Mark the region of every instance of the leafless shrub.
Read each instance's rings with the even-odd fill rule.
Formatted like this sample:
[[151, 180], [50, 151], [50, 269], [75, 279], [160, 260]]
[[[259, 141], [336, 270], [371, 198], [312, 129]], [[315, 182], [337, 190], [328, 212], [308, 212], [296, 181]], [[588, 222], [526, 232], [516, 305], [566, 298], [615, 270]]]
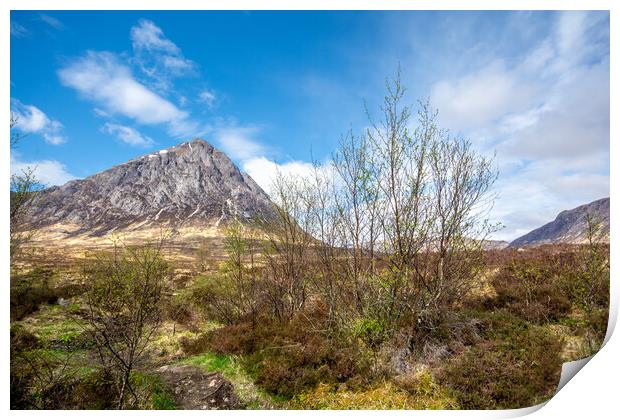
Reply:
[[117, 409], [125, 408], [127, 391], [134, 397], [133, 404], [137, 403], [138, 398], [130, 382], [130, 376], [133, 370], [145, 360], [147, 347], [161, 320], [161, 301], [163, 285], [170, 275], [169, 265], [161, 256], [163, 240], [153, 247], [145, 246], [116, 246], [113, 252], [97, 254], [93, 260], [89, 261], [84, 273], [87, 282], [91, 285], [86, 294], [87, 313], [86, 318], [86, 328], [94, 340], [100, 362], [104, 370], [113, 373], [117, 379], [118, 394]]

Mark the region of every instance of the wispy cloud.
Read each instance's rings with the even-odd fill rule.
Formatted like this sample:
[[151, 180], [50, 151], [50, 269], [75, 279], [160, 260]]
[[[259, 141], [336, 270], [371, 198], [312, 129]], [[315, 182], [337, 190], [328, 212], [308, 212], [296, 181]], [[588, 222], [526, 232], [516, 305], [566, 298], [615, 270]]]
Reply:
[[[299, 160], [285, 160], [279, 163], [272, 158], [272, 150], [264, 145], [260, 140], [261, 131], [259, 127], [253, 126], [240, 126], [231, 124], [226, 126], [219, 126], [212, 129], [210, 133], [215, 140], [217, 146], [238, 163], [242, 171], [250, 175], [267, 194], [271, 193], [273, 183], [277, 176], [306, 178], [311, 176], [314, 170], [313, 164], [307, 161]], [[325, 166], [322, 170], [327, 170]]]
[[32, 170], [37, 181], [46, 186], [61, 185], [71, 180], [78, 179], [69, 172], [64, 164], [56, 160], [21, 161], [19, 155], [14, 152], [11, 155], [10, 168], [11, 174], [20, 175], [27, 171]]
[[215, 92], [212, 90], [208, 89], [204, 89], [204, 90], [200, 92], [198, 96], [200, 101], [203, 102], [207, 104], [209, 108], [212, 108], [215, 104], [217, 98]]
[[131, 38], [133, 46], [135, 50], [142, 50], [162, 52], [174, 55], [179, 55], [181, 52], [179, 48], [170, 40], [166, 38], [162, 30], [151, 21], [142, 18], [137, 25], [131, 28]]
[[137, 25], [131, 28], [130, 34], [134, 55], [134, 59], [144, 74], [152, 80], [160, 90], [168, 90], [171, 86], [171, 79], [175, 77], [190, 75], [195, 74], [197, 66], [193, 61], [184, 57], [182, 51], [176, 44], [166, 37], [161, 29], [153, 22], [149, 20], [141, 19]]
[[256, 140], [256, 136], [260, 130], [256, 127], [232, 126], [226, 126], [224, 127], [219, 127], [214, 130], [213, 135], [218, 145], [232, 158], [239, 161], [243, 161], [260, 155], [265, 153], [266, 149], [261, 143]]
[[69, 63], [58, 71], [61, 83], [76, 90], [85, 97], [95, 103], [97, 107], [110, 114], [119, 114], [135, 120], [142, 124], [157, 124], [178, 122], [187, 118], [188, 114], [178, 108], [172, 103], [149, 89], [134, 78], [129, 67], [122, 63], [114, 53], [88, 51], [86, 55]]
[[141, 134], [141, 133], [134, 128], [112, 123], [107, 123], [102, 126], [101, 130], [105, 133], [113, 135], [123, 142], [132, 146], [145, 148], [153, 146], [155, 143], [152, 138]]
[[28, 34], [28, 30], [23, 26], [19, 23], [14, 21], [11, 21], [10, 26], [10, 35], [15, 37], [18, 38], [22, 38]]
[[51, 119], [40, 109], [33, 105], [27, 105], [14, 98], [11, 98], [11, 112], [17, 121], [16, 129], [26, 133], [33, 133], [40, 134], [48, 144], [57, 145], [65, 143], [66, 139], [62, 133], [63, 126], [59, 121]]
[[540, 91], [536, 85], [523, 78], [515, 71], [509, 70], [503, 61], [498, 60], [475, 72], [456, 79], [439, 81], [432, 87], [430, 96], [441, 112], [441, 119], [451, 126], [460, 130], [469, 130], [487, 126], [496, 123], [498, 119], [510, 113], [527, 109], [536, 103], [536, 99]]
[[39, 16], [41, 20], [53, 28], [57, 30], [64, 30], [65, 27], [63, 23], [58, 19], [52, 16], [45, 14], [41, 13]]

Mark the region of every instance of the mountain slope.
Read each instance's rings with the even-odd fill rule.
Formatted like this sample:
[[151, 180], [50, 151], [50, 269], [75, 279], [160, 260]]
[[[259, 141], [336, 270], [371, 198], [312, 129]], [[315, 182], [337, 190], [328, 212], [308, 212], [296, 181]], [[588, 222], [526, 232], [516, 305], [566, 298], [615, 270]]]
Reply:
[[604, 233], [603, 238], [608, 241], [609, 237], [610, 209], [610, 198], [603, 198], [570, 210], [566, 210], [559, 213], [555, 220], [540, 227], [517, 239], [510, 243], [510, 247], [519, 247], [558, 243], [583, 243], [586, 239], [586, 235], [587, 225], [585, 217], [589, 214], [595, 217], [602, 222], [601, 228]]
[[37, 228], [64, 234], [69, 237], [77, 235], [95, 237], [116, 231], [134, 231], [162, 225], [172, 229], [187, 228], [217, 228], [221, 223], [235, 216], [242, 220], [254, 218], [267, 219], [273, 217], [272, 204], [265, 192], [258, 186], [250, 176], [241, 172], [226, 155], [203, 140], [196, 139], [168, 149], [142, 156], [84, 179], [72, 181], [62, 186], [50, 188], [41, 193], [40, 204], [33, 212]]

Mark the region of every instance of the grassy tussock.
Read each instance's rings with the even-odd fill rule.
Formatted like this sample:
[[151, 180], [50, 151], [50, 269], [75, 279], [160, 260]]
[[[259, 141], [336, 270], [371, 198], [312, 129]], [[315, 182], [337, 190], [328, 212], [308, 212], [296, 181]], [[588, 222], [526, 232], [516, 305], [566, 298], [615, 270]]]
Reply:
[[349, 389], [328, 384], [321, 384], [316, 387], [297, 396], [291, 402], [290, 407], [295, 409], [364, 410], [374, 410], [405, 409], [412, 410], [458, 409], [459, 406], [455, 398], [451, 396], [447, 389], [437, 384], [430, 372], [426, 371], [414, 377], [400, 378], [397, 385], [390, 381], [384, 381], [376, 384], [372, 387], [365, 389]]

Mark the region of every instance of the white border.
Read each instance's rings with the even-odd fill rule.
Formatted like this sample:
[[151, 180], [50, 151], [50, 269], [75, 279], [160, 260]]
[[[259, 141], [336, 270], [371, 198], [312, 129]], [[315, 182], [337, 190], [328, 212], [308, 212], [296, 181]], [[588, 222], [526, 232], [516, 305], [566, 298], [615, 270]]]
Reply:
[[[206, 1], [176, 0], [172, 1], [138, 0], [58, 0], [54, 1], [34, 0], [4, 0], [2, 4], [0, 48], [4, 57], [0, 66], [3, 77], [1, 110], [4, 115], [9, 115], [10, 10], [196, 10], [200, 9], [229, 10], [235, 9], [246, 10], [404, 10], [408, 9], [429, 10], [610, 10], [610, 36], [611, 116], [618, 115], [618, 76], [620, 72], [620, 54], [618, 38], [620, 27], [620, 1], [600, 0], [583, 1], [571, 0], [560, 1], [546, 0], [501, 1], [481, 0], [465, 2], [457, 0], [433, 1], [390, 0], [382, 1], [360, 0], [303, 0], [294, 2], [279, 0], [252, 1], [248, 0]], [[618, 172], [615, 168], [619, 164], [617, 145], [612, 141], [610, 145], [611, 159], [611, 215], [612, 261], [611, 268], [612, 288], [612, 304], [610, 310], [610, 326], [606, 346], [545, 405], [521, 410], [436, 412], [422, 411], [391, 411], [387, 412], [359, 411], [325, 412], [295, 411], [209, 412], [116, 412], [112, 414], [124, 417], [160, 418], [177, 417], [199, 417], [271, 419], [278, 417], [293, 417], [297, 420], [305, 420], [318, 415], [345, 418], [372, 418], [378, 416], [396, 418], [441, 418], [477, 419], [515, 417], [531, 413], [533, 419], [567, 419], [578, 418], [605, 419], [617, 416], [619, 399], [617, 389], [620, 370], [620, 343], [616, 335], [611, 335], [618, 313], [618, 262], [617, 241], [618, 233], [615, 201]], [[84, 416], [107, 418], [111, 412], [86, 412], [48, 411], [44, 412], [10, 412], [11, 418], [29, 418], [42, 415], [54, 418], [76, 418]], [[6, 329], [2, 337], [2, 380], [1, 396], [4, 409], [9, 410], [9, 338]], [[9, 318], [8, 280], [9, 276], [8, 241], [0, 241], [2, 263], [0, 267], [5, 289], [4, 297], [0, 299], [6, 323]], [[9, 177], [9, 145], [5, 139], [0, 157], [0, 172], [6, 181]], [[0, 203], [0, 214], [8, 215], [8, 187]], [[4, 216], [0, 221], [2, 232], [0, 237], [7, 238], [9, 233], [8, 218]], [[619, 130], [617, 120], [611, 118], [611, 139], [618, 139]], [[2, 121], [4, 133], [8, 137], [8, 118]]]

